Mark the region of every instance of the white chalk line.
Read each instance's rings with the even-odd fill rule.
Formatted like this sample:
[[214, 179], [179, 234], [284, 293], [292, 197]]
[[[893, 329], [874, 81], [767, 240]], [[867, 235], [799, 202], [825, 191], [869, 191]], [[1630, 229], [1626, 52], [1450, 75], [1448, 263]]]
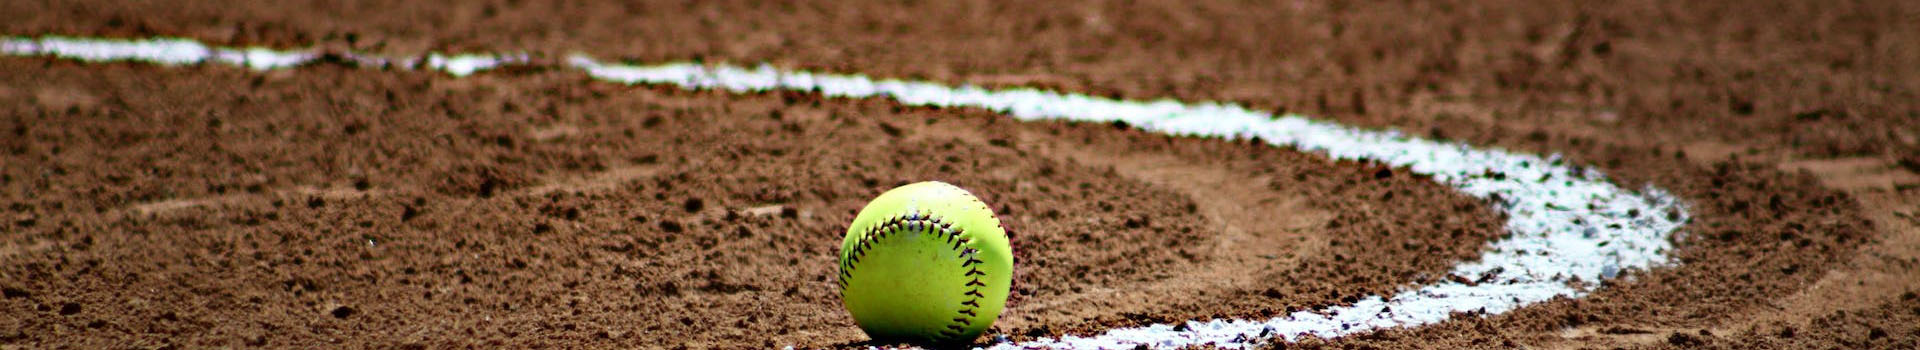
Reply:
[[[980, 108], [1006, 113], [1019, 120], [1122, 121], [1142, 129], [1173, 135], [1242, 139], [1256, 137], [1272, 145], [1322, 153], [1335, 160], [1370, 160], [1409, 169], [1471, 196], [1487, 199], [1507, 216], [1507, 237], [1488, 243], [1479, 259], [1454, 266], [1450, 272], [1471, 282], [1445, 281], [1386, 296], [1369, 296], [1349, 305], [1294, 313], [1263, 320], [1220, 319], [1109, 330], [1101, 334], [998, 343], [992, 349], [1041, 348], [1167, 348], [1196, 345], [1247, 349], [1277, 337], [1292, 341], [1303, 335], [1331, 338], [1388, 328], [1418, 326], [1445, 321], [1455, 313], [1493, 315], [1556, 298], [1583, 298], [1601, 281], [1627, 270], [1668, 266], [1669, 236], [1690, 219], [1684, 205], [1661, 189], [1649, 187], [1637, 192], [1616, 187], [1596, 170], [1564, 165], [1557, 156], [1543, 157], [1407, 136], [1395, 131], [1364, 130], [1296, 115], [1274, 116], [1232, 104], [1167, 100], [1131, 101], [1026, 88], [991, 90], [978, 87], [785, 70], [766, 65], [751, 68], [687, 63], [632, 65], [606, 63], [576, 54], [565, 64], [600, 80], [632, 84], [672, 85], [688, 89], [719, 89], [739, 93], [786, 90], [850, 98], [890, 98], [907, 105]], [[0, 51], [17, 56], [52, 56], [83, 61], [141, 61], [166, 65], [221, 64], [264, 70], [294, 67], [319, 58], [317, 51], [211, 47], [192, 40], [173, 38], [131, 40], [51, 37], [0, 39]], [[458, 77], [526, 60], [526, 55], [439, 55], [394, 59], [349, 53], [344, 57], [357, 65], [407, 69], [435, 69]]]

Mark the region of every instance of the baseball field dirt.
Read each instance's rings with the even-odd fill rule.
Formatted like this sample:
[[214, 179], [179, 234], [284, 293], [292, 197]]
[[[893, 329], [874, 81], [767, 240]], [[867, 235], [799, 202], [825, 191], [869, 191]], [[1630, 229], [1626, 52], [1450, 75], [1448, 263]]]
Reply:
[[1458, 277], [1448, 271], [1509, 234], [1497, 206], [1405, 169], [1239, 140], [1165, 136], [1122, 123], [1025, 122], [985, 109], [908, 106], [891, 100], [835, 98], [804, 92], [734, 92], [600, 82], [560, 62], [570, 53], [637, 63], [688, 61], [791, 68], [992, 87], [1030, 87], [1132, 100], [1221, 101], [1420, 137], [1541, 155], [1600, 170], [1621, 188], [1662, 188], [1685, 203], [1691, 219], [1672, 236], [1671, 264], [1593, 282], [1592, 293], [1490, 314], [1460, 313], [1441, 323], [1330, 338], [1271, 339], [1263, 347], [1365, 349], [1450, 348], [1846, 348], [1911, 349], [1920, 345], [1920, 21], [1920, 2], [1630, 1], [1584, 4], [1524, 1], [1358, 2], [750, 2], [214, 2], [17, 1], [0, 3], [0, 36], [177, 37], [213, 44], [409, 56], [435, 52], [526, 52], [533, 62], [463, 77], [430, 70], [363, 68], [335, 59], [279, 70], [6, 56], [0, 64], [0, 348], [367, 348], [842, 348], [872, 345], [840, 304], [835, 253], [852, 215], [882, 190], [931, 179], [963, 186], [989, 204], [1009, 230], [1016, 270], [1006, 312], [975, 346], [1100, 333], [1109, 329], [1215, 318], [1265, 318], [1338, 306]]

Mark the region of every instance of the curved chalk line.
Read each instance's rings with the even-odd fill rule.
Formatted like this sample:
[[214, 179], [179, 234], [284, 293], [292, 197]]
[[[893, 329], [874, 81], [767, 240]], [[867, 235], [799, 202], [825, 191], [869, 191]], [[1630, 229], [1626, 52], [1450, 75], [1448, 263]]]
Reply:
[[[1173, 135], [1240, 139], [1256, 137], [1272, 145], [1322, 153], [1335, 160], [1370, 160], [1410, 169], [1472, 196], [1489, 200], [1507, 216], [1508, 237], [1489, 242], [1478, 260], [1459, 264], [1450, 271], [1456, 278], [1387, 296], [1370, 296], [1352, 304], [1258, 320], [1221, 319], [1114, 329], [1092, 336], [1070, 336], [993, 344], [992, 349], [1039, 348], [1127, 348], [1142, 345], [1164, 349], [1195, 344], [1247, 349], [1277, 336], [1290, 341], [1307, 334], [1330, 338], [1387, 328], [1425, 325], [1447, 320], [1454, 312], [1490, 315], [1557, 298], [1585, 297], [1600, 281], [1628, 269], [1645, 269], [1670, 264], [1668, 236], [1690, 219], [1679, 199], [1655, 187], [1631, 192], [1609, 183], [1598, 171], [1565, 165], [1558, 159], [1411, 137], [1395, 131], [1365, 130], [1290, 114], [1277, 117], [1231, 104], [1209, 102], [1187, 103], [1172, 100], [1130, 101], [1025, 88], [998, 90], [913, 81], [877, 80], [862, 76], [784, 70], [765, 65], [752, 68], [681, 63], [633, 65], [607, 63], [576, 55], [564, 63], [597, 79], [621, 83], [671, 85], [689, 89], [721, 89], [738, 93], [780, 90], [800, 91], [845, 98], [890, 98], [907, 105], [980, 108], [1006, 113], [1019, 120], [1122, 121], [1142, 129]], [[39, 38], [0, 37], [0, 52], [17, 56], [53, 56], [84, 61], [142, 61], [168, 65], [225, 64], [264, 70], [293, 67], [324, 57], [320, 51], [212, 47], [187, 39], [114, 40], [48, 36]], [[335, 57], [357, 65], [405, 69], [433, 69], [460, 76], [529, 60], [526, 55], [440, 55], [395, 59], [352, 53], [334, 53]]]

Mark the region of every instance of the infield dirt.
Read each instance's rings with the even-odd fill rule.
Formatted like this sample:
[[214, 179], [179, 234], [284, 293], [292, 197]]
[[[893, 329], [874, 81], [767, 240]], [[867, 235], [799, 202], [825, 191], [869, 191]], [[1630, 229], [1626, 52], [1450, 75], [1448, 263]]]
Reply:
[[[1164, 137], [1110, 124], [1022, 123], [982, 110], [907, 108], [888, 101], [831, 99], [800, 93], [735, 94], [601, 83], [546, 63], [461, 78], [428, 72], [361, 69], [329, 64], [262, 73], [237, 68], [78, 63], [44, 58], [0, 58], [0, 201], [0, 343], [37, 347], [348, 346], [383, 347], [829, 347], [862, 344], [832, 285], [835, 247], [854, 211], [885, 188], [925, 179], [958, 183], [992, 204], [1013, 235], [1017, 274], [1009, 309], [992, 332], [1013, 339], [1091, 333], [1113, 327], [1212, 317], [1262, 317], [1329, 306], [1436, 280], [1503, 232], [1500, 217], [1485, 204], [1403, 171], [1243, 142]], [[1527, 152], [1564, 154], [1571, 163], [1595, 165], [1624, 187], [1658, 186], [1685, 199], [1695, 219], [1675, 237], [1677, 265], [1610, 280], [1592, 296], [1418, 328], [1274, 345], [1292, 348], [1586, 348], [1653, 347], [1913, 348], [1920, 339], [1920, 127], [1919, 5], [1898, 1], [1806, 4], [1741, 2], [1553, 4], [1513, 1], [1414, 4], [1174, 2], [1088, 3], [613, 3], [327, 4], [204, 1], [182, 4], [103, 2], [8, 2], [0, 12], [26, 15], [0, 25], [5, 35], [182, 36], [224, 45], [309, 46], [388, 53], [528, 51], [549, 59], [574, 52], [641, 62], [705, 60], [997, 86], [1034, 86], [1120, 98], [1214, 100]]]

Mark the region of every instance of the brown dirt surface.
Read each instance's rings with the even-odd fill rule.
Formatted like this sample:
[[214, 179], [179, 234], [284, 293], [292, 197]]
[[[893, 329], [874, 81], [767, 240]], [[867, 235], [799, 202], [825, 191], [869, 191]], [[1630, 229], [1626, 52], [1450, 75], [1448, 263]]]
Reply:
[[[880, 101], [826, 100], [799, 94], [736, 96], [589, 83], [575, 73], [541, 73], [448, 80], [438, 75], [321, 67], [258, 76], [237, 68], [179, 69], [7, 61], [0, 79], [35, 92], [10, 94], [15, 135], [6, 175], [16, 215], [5, 272], [23, 296], [6, 301], [29, 317], [12, 320], [12, 336], [31, 342], [118, 345], [146, 341], [184, 345], [630, 345], [680, 343], [692, 346], [831, 345], [860, 340], [832, 290], [834, 243], [863, 201], [904, 182], [936, 179], [970, 186], [1011, 223], [1021, 281], [999, 331], [1027, 337], [1167, 320], [1258, 315], [1338, 303], [1436, 278], [1500, 231], [1495, 216], [1446, 188], [1372, 164], [1326, 162], [1252, 143], [1170, 138], [1101, 125], [1014, 124], [990, 113], [911, 109]], [[84, 107], [40, 97], [64, 93], [99, 102]]]
[[[1429, 282], [1500, 234], [1500, 217], [1477, 201], [1397, 170], [1238, 142], [1162, 137], [1111, 125], [1021, 123], [979, 110], [906, 108], [887, 101], [828, 99], [794, 93], [736, 95], [598, 83], [565, 69], [531, 69], [466, 77], [321, 65], [264, 73], [226, 67], [165, 67], [0, 57], [0, 286], [0, 344], [46, 347], [274, 346], [755, 347], [848, 345], [865, 339], [840, 308], [831, 277], [834, 243], [863, 201], [897, 184], [932, 179], [960, 184], [992, 203], [1013, 234], [1018, 272], [1010, 308], [994, 330], [1019, 340], [1185, 318], [1273, 316]], [[1289, 348], [1912, 348], [1919, 337], [1920, 217], [1920, 31], [1920, 4], [1900, 1], [1749, 1], [1561, 3], [1518, 1], [1399, 2], [1083, 2], [597, 2], [489, 1], [461, 3], [20, 1], [0, 3], [4, 35], [182, 36], [218, 44], [365, 50], [384, 53], [529, 51], [550, 58], [573, 52], [620, 60], [734, 62], [996, 86], [1037, 86], [1105, 96], [1219, 101], [1528, 152], [1556, 153], [1603, 170], [1624, 187], [1658, 186], [1685, 198], [1695, 218], [1674, 240], [1679, 264], [1612, 280], [1586, 299], [1554, 301], [1495, 316], [1463, 315], [1433, 326], [1274, 345]]]

